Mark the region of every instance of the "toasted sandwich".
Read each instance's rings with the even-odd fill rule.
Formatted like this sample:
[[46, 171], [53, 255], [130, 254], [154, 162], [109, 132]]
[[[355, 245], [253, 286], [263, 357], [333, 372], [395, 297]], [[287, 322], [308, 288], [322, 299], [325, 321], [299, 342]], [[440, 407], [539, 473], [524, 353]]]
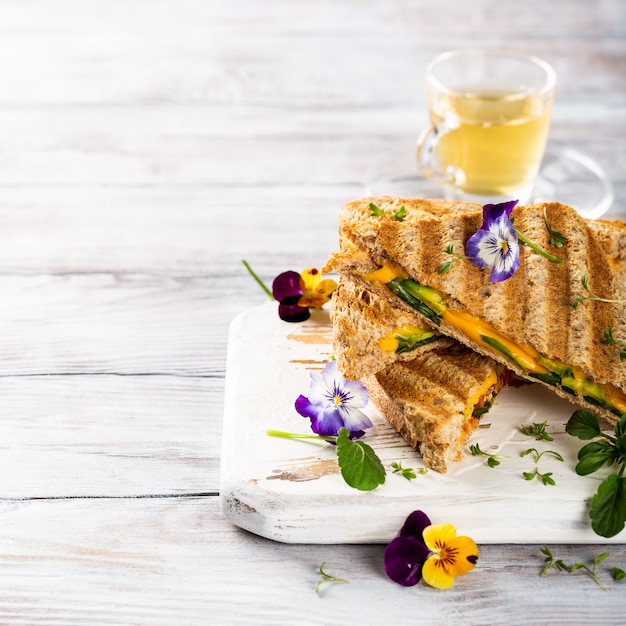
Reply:
[[[621, 222], [585, 220], [572, 208], [555, 202], [515, 207], [511, 216], [517, 230], [541, 249], [557, 251], [562, 262], [553, 263], [526, 245], [520, 246], [519, 269], [508, 279], [497, 283], [489, 282], [489, 272], [458, 256], [448, 271], [441, 271], [451, 259], [451, 251], [462, 254], [468, 239], [482, 226], [483, 213], [480, 205], [450, 201], [375, 197], [346, 203], [339, 216], [340, 251], [332, 256], [324, 269], [368, 283], [374, 293], [383, 294], [401, 309], [417, 311], [430, 327], [512, 370], [522, 378], [545, 385], [559, 395], [615, 423], [626, 410], [626, 362], [620, 358], [620, 348], [626, 341], [626, 226]], [[567, 241], [558, 251], [550, 242], [551, 233], [558, 231]]]
[[488, 357], [482, 356], [440, 333], [424, 322], [422, 316], [414, 310], [398, 307], [384, 292], [376, 293], [361, 279], [349, 276], [340, 276], [338, 287], [334, 294], [332, 311], [334, 352], [339, 369], [346, 378], [362, 380], [368, 390], [372, 401], [381, 413], [409, 444], [419, 451], [426, 467], [445, 473], [452, 462], [461, 461], [468, 436], [478, 428], [480, 418], [490, 409], [498, 392], [509, 380], [509, 370]]

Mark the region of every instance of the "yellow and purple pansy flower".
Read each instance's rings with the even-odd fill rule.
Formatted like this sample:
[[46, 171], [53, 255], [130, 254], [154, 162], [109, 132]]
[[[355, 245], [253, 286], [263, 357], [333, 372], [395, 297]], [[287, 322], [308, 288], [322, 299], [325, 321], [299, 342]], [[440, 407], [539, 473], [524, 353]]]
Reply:
[[453, 586], [455, 577], [468, 573], [476, 564], [479, 554], [478, 547], [471, 538], [464, 536], [457, 536], [455, 527], [450, 524], [432, 524], [426, 514], [419, 510], [411, 513], [406, 520], [398, 536], [391, 541], [385, 549], [384, 562], [386, 573], [395, 582], [404, 586], [411, 586], [417, 584], [421, 578], [428, 584], [436, 588], [445, 589]]
[[279, 317], [283, 320], [289, 322], [299, 322], [304, 321], [310, 317], [310, 308], [319, 308], [328, 302], [337, 287], [337, 283], [331, 279], [322, 279], [322, 273], [318, 268], [310, 267], [300, 273], [289, 271], [279, 274], [274, 280], [272, 286], [272, 294], [279, 303]]

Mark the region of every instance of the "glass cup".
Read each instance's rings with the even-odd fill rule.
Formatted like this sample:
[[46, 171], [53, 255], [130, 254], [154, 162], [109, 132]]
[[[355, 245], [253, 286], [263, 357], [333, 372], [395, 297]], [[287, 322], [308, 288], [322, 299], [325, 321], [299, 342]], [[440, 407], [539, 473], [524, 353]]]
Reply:
[[418, 138], [417, 153], [418, 170], [421, 175], [442, 184], [446, 198], [486, 203], [517, 199], [523, 204], [529, 200], [542, 160], [547, 140], [556, 76], [555, 72], [549, 64], [535, 57], [508, 51], [480, 49], [462, 49], [448, 52], [436, 57], [427, 67], [426, 80], [430, 125]]

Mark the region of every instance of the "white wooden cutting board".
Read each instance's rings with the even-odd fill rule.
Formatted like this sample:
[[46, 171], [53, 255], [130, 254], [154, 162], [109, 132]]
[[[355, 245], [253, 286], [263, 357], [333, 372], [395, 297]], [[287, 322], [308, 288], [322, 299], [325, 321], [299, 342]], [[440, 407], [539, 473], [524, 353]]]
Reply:
[[[563, 427], [576, 407], [537, 384], [502, 390], [497, 402], [470, 440], [485, 450], [505, 457], [497, 468], [488, 468], [484, 458], [469, 455], [444, 475], [431, 470], [411, 481], [390, 472], [391, 461], [402, 462], [403, 467], [424, 468], [420, 457], [384, 420], [371, 403], [366, 410], [374, 424], [362, 440], [372, 446], [388, 471], [385, 484], [370, 493], [351, 489], [340, 475], [333, 446], [325, 443], [267, 437], [268, 428], [311, 435], [310, 422], [294, 410], [296, 396], [308, 393], [310, 372], [321, 370], [331, 355], [331, 327], [328, 310], [316, 310], [307, 322], [295, 324], [280, 321], [273, 301], [239, 315], [231, 324], [227, 365], [220, 493], [223, 512], [233, 523], [258, 535], [283, 542], [302, 543], [384, 543], [395, 537], [408, 513], [420, 508], [436, 523], [448, 521], [480, 543], [626, 543], [626, 530], [609, 540], [593, 533], [587, 513], [589, 499], [606, 473], [583, 477], [575, 474], [576, 455], [583, 442], [566, 434]], [[547, 487], [538, 479], [526, 481], [521, 472], [535, 470], [533, 455], [522, 457], [521, 453], [531, 447], [556, 451], [564, 457], [563, 463], [546, 453], [539, 462], [539, 472], [552, 472], [556, 485]], [[538, 441], [522, 433], [519, 426], [546, 421], [554, 442]]]

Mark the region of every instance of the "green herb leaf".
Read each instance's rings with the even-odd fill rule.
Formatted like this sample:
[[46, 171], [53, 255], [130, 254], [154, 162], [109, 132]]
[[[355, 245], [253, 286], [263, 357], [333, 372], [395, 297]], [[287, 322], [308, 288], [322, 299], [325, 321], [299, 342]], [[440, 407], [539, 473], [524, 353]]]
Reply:
[[617, 567], [613, 567], [611, 570], [611, 575], [613, 579], [614, 580], [618, 582], [622, 580], [626, 579], [626, 572], [622, 569]]
[[577, 474], [583, 476], [588, 475], [598, 470], [605, 464], [610, 465], [613, 461], [613, 451], [611, 446], [608, 442], [602, 441], [595, 441], [587, 444], [580, 449], [578, 455], [579, 462], [576, 466], [575, 470]]
[[599, 535], [608, 538], [613, 537], [623, 530], [626, 523], [626, 478], [618, 475], [609, 475], [600, 485], [596, 493], [592, 498], [590, 504], [590, 514], [593, 530]]
[[409, 480], [415, 479], [417, 476], [413, 468], [404, 468], [401, 463], [396, 462], [392, 462], [391, 465], [394, 474], [401, 474], [405, 479]]
[[362, 491], [370, 491], [385, 483], [385, 470], [379, 458], [370, 446], [359, 440], [352, 441], [349, 437], [349, 431], [341, 427], [337, 439], [337, 456], [342, 476], [349, 486]]
[[553, 437], [548, 434], [546, 431], [547, 420], [542, 423], [534, 423], [530, 426], [522, 425], [520, 427], [521, 432], [529, 436], [534, 436], [536, 440], [540, 440], [553, 441]]
[[394, 215], [395, 219], [400, 222], [404, 221], [406, 210], [405, 206], [403, 205]]
[[547, 215], [546, 209], [544, 206], [544, 220], [547, 228], [550, 235], [550, 243], [556, 247], [559, 248], [566, 244], [568, 242], [568, 238], [558, 231], [553, 228], [548, 220]]
[[566, 428], [567, 433], [582, 440], [588, 440], [603, 435], [599, 423], [598, 418], [590, 411], [581, 409], [574, 412], [568, 421]]
[[382, 216], [384, 213], [384, 211], [378, 207], [378, 206], [373, 203], [369, 203], [369, 207], [371, 211], [370, 216]]

